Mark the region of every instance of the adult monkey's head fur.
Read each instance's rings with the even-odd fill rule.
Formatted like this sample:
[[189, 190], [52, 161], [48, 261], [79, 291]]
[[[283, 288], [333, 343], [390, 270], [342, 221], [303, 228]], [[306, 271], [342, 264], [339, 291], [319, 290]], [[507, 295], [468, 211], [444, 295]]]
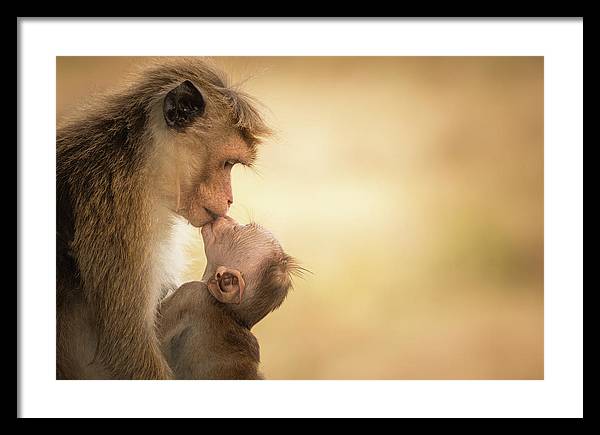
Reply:
[[[257, 145], [269, 132], [249, 97], [229, 86], [222, 74], [198, 58], [171, 58], [154, 60], [138, 72], [122, 88], [91, 100], [59, 124], [57, 131], [57, 369], [58, 377], [78, 377], [78, 368], [90, 362], [78, 362], [81, 344], [73, 345], [78, 329], [89, 327], [95, 344], [94, 361], [100, 362], [111, 378], [166, 378], [171, 373], [158, 349], [154, 326], [157, 305], [163, 288], [174, 283], [165, 283], [158, 252], [169, 235], [172, 214], [181, 215], [197, 228], [226, 213], [233, 200], [230, 176], [235, 163], [251, 164], [255, 158]], [[82, 325], [72, 325], [74, 306], [84, 311]]]
[[[225, 215], [233, 199], [230, 180], [230, 171], [234, 163], [251, 165], [256, 155], [256, 145], [271, 132], [264, 123], [249, 96], [229, 86], [223, 74], [197, 58], [159, 59], [144, 67], [130, 79], [131, 84], [116, 93], [101, 97], [94, 104], [63, 124], [59, 131], [59, 142], [62, 136], [87, 140], [90, 133], [88, 128], [81, 129], [81, 121], [90, 122], [89, 115], [103, 120], [100, 133], [112, 133], [113, 138], [106, 138], [115, 146], [121, 144], [120, 154], [133, 157], [132, 164], [146, 164], [153, 173], [159, 175], [157, 191], [172, 210], [186, 218], [193, 225], [199, 227], [219, 216]], [[137, 150], [136, 143], [143, 143], [143, 150]]]

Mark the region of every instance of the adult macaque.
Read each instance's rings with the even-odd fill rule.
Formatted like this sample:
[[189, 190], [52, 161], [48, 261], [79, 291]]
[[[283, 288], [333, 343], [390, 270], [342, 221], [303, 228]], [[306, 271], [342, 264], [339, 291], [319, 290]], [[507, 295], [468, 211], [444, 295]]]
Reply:
[[291, 257], [287, 255], [272, 234], [256, 224], [240, 225], [227, 216], [218, 219], [202, 228], [207, 264], [202, 281], [185, 284], [160, 305], [160, 333], [163, 352], [178, 379], [263, 379], [259, 371], [259, 344], [250, 330], [255, 324], [282, 304], [292, 284], [291, 276], [302, 270]]
[[269, 131], [248, 97], [229, 86], [222, 74], [196, 58], [157, 60], [141, 71], [118, 91], [92, 99], [57, 127], [57, 379], [107, 378], [116, 379], [169, 379], [173, 373], [161, 352], [155, 326], [157, 309], [160, 299], [181, 283], [177, 272], [182, 268], [173, 262], [181, 252], [178, 227], [187, 222], [198, 228], [226, 214], [233, 200], [230, 176], [231, 168], [238, 163], [250, 165], [254, 160], [259, 142]]

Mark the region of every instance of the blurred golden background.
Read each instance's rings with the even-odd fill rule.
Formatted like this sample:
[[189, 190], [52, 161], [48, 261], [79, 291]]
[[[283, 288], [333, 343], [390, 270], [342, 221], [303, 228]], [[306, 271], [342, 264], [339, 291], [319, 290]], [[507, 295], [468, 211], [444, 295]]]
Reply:
[[[255, 220], [276, 234], [287, 251], [313, 272], [297, 282], [283, 306], [254, 327], [261, 346], [262, 369], [268, 379], [543, 379], [543, 57], [221, 57], [212, 61], [229, 73], [233, 83], [245, 81], [242, 88], [262, 102], [265, 116], [278, 134], [263, 146], [255, 169], [235, 167], [232, 175], [235, 201], [230, 214], [242, 223]], [[112, 87], [121, 77], [145, 59], [132, 57], [57, 57], [57, 117], [72, 109], [89, 94]], [[188, 279], [200, 279], [205, 261], [200, 236], [189, 251]]]

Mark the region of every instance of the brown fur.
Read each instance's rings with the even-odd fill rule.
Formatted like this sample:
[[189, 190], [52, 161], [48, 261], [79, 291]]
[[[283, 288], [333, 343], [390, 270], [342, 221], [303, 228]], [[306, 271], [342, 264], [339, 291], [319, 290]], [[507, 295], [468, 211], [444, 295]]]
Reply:
[[[226, 212], [231, 195], [230, 174], [221, 170], [223, 160], [232, 159], [250, 165], [255, 157], [257, 143], [269, 132], [249, 98], [228, 85], [222, 74], [198, 59], [158, 59], [133, 76], [129, 82], [118, 90], [95, 98], [59, 124], [57, 133], [57, 378], [167, 379], [173, 374], [161, 354], [155, 329], [156, 311], [160, 296], [178, 283], [165, 282], [157, 257], [160, 244], [169, 237], [173, 214], [178, 213], [197, 227]], [[162, 118], [161, 103], [165, 94], [185, 80], [191, 80], [206, 99], [206, 113], [185, 131], [169, 131]]]
[[203, 282], [191, 282], [184, 285], [162, 302], [160, 312], [160, 332], [163, 352], [178, 379], [263, 379], [258, 369], [260, 361], [258, 342], [250, 330], [236, 321], [224, 307], [211, 296]]

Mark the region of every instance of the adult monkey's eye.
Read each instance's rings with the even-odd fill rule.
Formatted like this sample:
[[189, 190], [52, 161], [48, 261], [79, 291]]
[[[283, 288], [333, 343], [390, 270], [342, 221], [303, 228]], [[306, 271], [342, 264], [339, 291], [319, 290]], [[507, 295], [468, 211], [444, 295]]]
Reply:
[[224, 164], [224, 169], [230, 169], [238, 162], [231, 160], [226, 160]]

